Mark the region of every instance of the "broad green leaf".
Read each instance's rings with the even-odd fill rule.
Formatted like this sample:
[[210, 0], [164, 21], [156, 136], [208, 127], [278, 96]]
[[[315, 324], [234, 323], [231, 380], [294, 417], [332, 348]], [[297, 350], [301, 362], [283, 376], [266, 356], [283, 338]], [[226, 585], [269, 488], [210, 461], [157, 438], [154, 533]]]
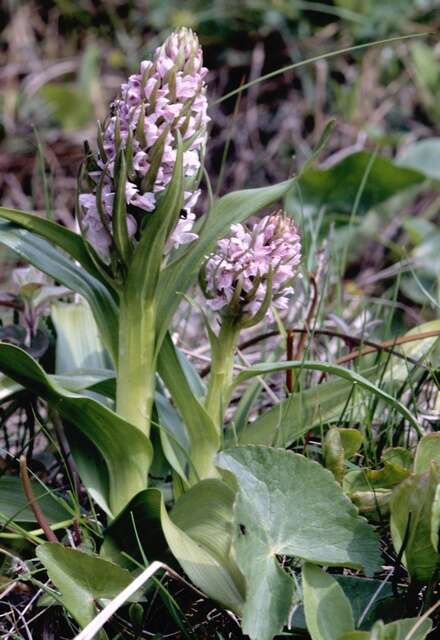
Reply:
[[414, 462], [414, 474], [421, 474], [429, 472], [432, 462], [436, 462], [440, 467], [440, 433], [429, 433], [422, 437], [417, 446], [415, 459]]
[[[362, 617], [361, 629], [369, 629], [376, 620], [380, 617], [379, 612], [385, 604], [385, 601], [393, 597], [393, 593], [391, 584], [377, 579], [372, 579], [361, 576], [335, 574], [333, 577], [342, 588], [345, 595], [349, 601], [353, 612], [354, 620], [359, 621]], [[291, 627], [294, 629], [306, 629], [306, 622], [302, 605], [295, 612], [291, 621]]]
[[55, 370], [57, 374], [62, 374], [80, 369], [104, 370], [109, 364], [98, 331], [97, 327], [89, 306], [85, 301], [74, 304], [57, 302], [51, 305], [51, 318], [57, 333], [55, 361]]
[[422, 172], [428, 177], [435, 180], [440, 180], [440, 138], [428, 138], [416, 142], [407, 146], [397, 160], [398, 165]]
[[234, 507], [234, 546], [238, 564], [246, 579], [246, 602], [243, 612], [243, 629], [252, 639], [269, 640], [281, 630], [288, 616], [294, 590], [293, 579], [280, 567], [277, 557], [286, 555], [319, 564], [364, 568], [369, 573], [374, 571], [380, 560], [377, 536], [364, 519], [359, 517], [356, 509], [344, 495], [330, 472], [317, 463], [297, 454], [283, 450], [257, 446], [232, 448], [219, 454], [219, 466], [235, 475], [239, 487]]
[[[16, 476], [10, 476], [3, 474], [0, 478], [0, 519], [3, 526], [9, 519], [21, 523], [30, 523], [35, 524], [36, 520], [33, 512], [24, 494], [21, 479]], [[50, 524], [72, 519], [72, 513], [64, 506], [62, 501], [53, 490], [45, 486], [36, 480], [31, 479], [32, 490], [38, 504]]]
[[220, 480], [211, 479], [201, 481], [180, 497], [172, 512], [168, 514], [162, 502], [161, 518], [164, 535], [173, 554], [193, 583], [210, 597], [235, 612], [240, 613], [244, 603], [244, 589], [243, 578], [234, 559], [231, 547], [233, 528], [233, 510], [234, 492]]
[[[349, 575], [334, 575], [335, 578], [350, 602], [356, 625], [363, 629], [368, 629], [378, 617], [378, 612], [384, 606], [385, 602], [393, 597], [393, 591], [392, 586], [389, 582], [378, 579], [372, 579], [359, 576]], [[361, 618], [363, 622], [359, 622]]]
[[161, 320], [162, 325], [158, 338], [158, 345], [160, 346], [183, 295], [196, 280], [200, 266], [206, 256], [212, 249], [216, 241], [228, 233], [232, 224], [242, 222], [252, 215], [284, 198], [287, 193], [294, 183], [295, 178], [273, 186], [234, 192], [226, 195], [215, 202], [206, 219], [201, 221], [201, 227], [198, 240], [167, 266], [161, 273], [159, 283], [160, 298], [158, 304], [158, 316]]
[[46, 240], [24, 229], [19, 229], [8, 223], [0, 223], [0, 243], [7, 246], [23, 259], [75, 292], [80, 293], [88, 302], [100, 331], [103, 342], [116, 362], [117, 356], [118, 326], [117, 306], [112, 295], [102, 283], [85, 270], [75, 264], [72, 260]]
[[238, 439], [240, 444], [256, 444], [288, 446], [315, 427], [338, 420], [353, 390], [353, 383], [343, 380], [331, 380], [290, 395], [287, 399], [282, 401], [265, 412], [254, 421], [247, 423], [246, 427], [239, 433]]
[[[371, 631], [368, 640], [405, 640], [412, 630], [419, 622], [419, 618], [408, 618], [395, 621], [388, 624], [385, 624], [381, 621], [376, 622]], [[432, 628], [432, 623], [431, 619], [427, 618], [420, 625], [417, 630], [411, 634], [411, 640], [425, 640], [426, 637], [430, 632]]]
[[411, 413], [403, 404], [368, 380], [368, 379], [357, 373], [340, 366], [327, 363], [308, 361], [287, 361], [276, 363], [264, 363], [252, 366], [244, 370], [237, 375], [233, 382], [233, 388], [252, 378], [261, 375], [269, 374], [289, 369], [318, 370], [350, 381], [354, 384], [370, 392], [389, 405], [411, 423], [419, 433], [420, 429], [417, 421]]
[[98, 612], [97, 604], [100, 600], [113, 598], [121, 591], [131, 583], [132, 579], [128, 571], [96, 555], [83, 552], [77, 549], [67, 548], [60, 544], [48, 543], [38, 546], [36, 552], [40, 561], [44, 566], [51, 580], [61, 595], [61, 600], [64, 606], [78, 623], [82, 627], [88, 624]]
[[370, 634], [366, 631], [362, 631], [356, 630], [354, 631], [346, 632], [339, 637], [338, 640], [370, 640]]
[[100, 452], [105, 460], [109, 475], [109, 503], [114, 515], [121, 511], [136, 493], [146, 488], [147, 472], [152, 456], [151, 443], [138, 429], [95, 400], [66, 390], [50, 379], [38, 363], [22, 350], [12, 345], [0, 343], [0, 370], [7, 375], [46, 400], [69, 422], [82, 432]]
[[428, 582], [433, 576], [439, 563], [440, 557], [437, 551], [432, 544], [432, 534], [431, 530], [432, 516], [432, 508], [440, 478], [439, 469], [434, 463], [428, 472], [422, 475], [415, 475], [408, 478], [396, 488], [391, 499], [391, 532], [394, 548], [399, 553], [406, 538], [406, 545], [402, 559], [411, 578], [423, 582]]
[[184, 421], [191, 444], [191, 462], [200, 479], [217, 475], [214, 465], [214, 458], [220, 446], [219, 436], [212, 420], [195, 395], [181, 363], [179, 356], [170, 336], [168, 334], [162, 344], [158, 359], [158, 371]]
[[113, 369], [77, 369], [73, 372], [51, 375], [48, 377], [68, 391], [79, 392], [86, 390], [90, 390], [110, 399], [114, 399], [115, 393], [115, 375]]
[[[358, 197], [359, 190], [365, 179], [366, 172], [368, 173], [358, 205], [358, 213], [362, 214], [400, 192], [421, 183], [425, 180], [425, 176], [422, 172], [402, 167], [385, 157], [378, 155], [372, 160], [372, 152], [362, 151], [350, 155], [329, 169], [310, 168], [298, 180], [298, 191], [292, 192], [292, 196], [299, 199], [302, 204], [312, 205], [318, 209], [323, 206], [328, 210], [345, 212], [350, 213]], [[296, 208], [297, 204], [293, 202], [288, 206]]]
[[302, 588], [307, 629], [313, 640], [338, 640], [341, 634], [354, 631], [355, 625], [351, 605], [340, 585], [330, 574], [324, 572], [320, 568], [306, 562], [302, 570]]

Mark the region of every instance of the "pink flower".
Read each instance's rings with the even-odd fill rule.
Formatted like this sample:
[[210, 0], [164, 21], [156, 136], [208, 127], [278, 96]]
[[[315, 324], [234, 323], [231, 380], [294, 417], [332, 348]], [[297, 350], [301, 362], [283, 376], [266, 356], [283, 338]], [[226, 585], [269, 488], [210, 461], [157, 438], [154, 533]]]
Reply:
[[215, 251], [207, 260], [202, 270], [200, 280], [208, 305], [214, 310], [227, 315], [245, 316], [251, 320], [260, 310], [264, 311], [267, 305], [267, 312], [270, 318], [269, 302], [275, 307], [282, 310], [288, 308], [288, 298], [294, 293], [291, 285], [297, 273], [298, 266], [301, 260], [301, 248], [300, 237], [292, 219], [278, 212], [263, 218], [249, 229], [241, 224], [232, 224], [230, 236], [220, 240]]
[[[129, 145], [133, 155], [127, 162], [130, 177], [127, 181], [125, 188], [128, 215], [132, 215], [129, 233], [136, 241], [139, 230], [143, 227], [142, 217], [154, 211], [158, 200], [171, 180], [176, 159], [176, 133], [180, 132], [187, 145], [183, 159], [183, 170], [186, 188], [184, 207], [187, 216], [178, 222], [167, 244], [168, 249], [190, 241], [197, 237], [191, 231], [195, 218], [192, 210], [196, 203], [197, 185], [200, 176], [201, 162], [206, 142], [208, 121], [205, 76], [207, 71], [202, 65], [202, 52], [196, 35], [190, 30], [183, 28], [171, 34], [161, 47], [157, 48], [152, 61], [142, 61], [138, 73], [131, 75], [121, 86], [120, 96], [112, 103], [112, 112], [103, 124], [102, 153], [98, 154], [95, 163], [101, 170], [92, 169], [88, 175], [97, 186], [103, 171], [107, 185], [107, 194], [115, 194], [114, 173], [115, 162], [118, 152]], [[95, 188], [92, 193], [81, 193], [80, 200], [84, 219], [82, 225], [88, 240], [93, 244], [99, 241], [99, 252], [109, 263], [112, 244], [104, 234], [105, 228], [111, 229], [111, 224], [107, 225], [99, 218]], [[159, 167], [157, 167], [157, 143], [161, 136], [165, 138]], [[106, 215], [111, 221], [112, 207], [104, 206]]]

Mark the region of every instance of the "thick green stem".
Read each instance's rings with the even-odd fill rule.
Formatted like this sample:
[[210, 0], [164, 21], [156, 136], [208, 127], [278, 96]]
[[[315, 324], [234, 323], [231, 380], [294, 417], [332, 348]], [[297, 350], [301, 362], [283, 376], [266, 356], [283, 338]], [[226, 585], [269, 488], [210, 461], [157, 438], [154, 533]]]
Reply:
[[137, 296], [127, 292], [122, 295], [120, 306], [119, 347], [117, 378], [116, 410], [119, 415], [134, 425], [149, 437], [155, 384], [155, 331], [156, 311], [154, 303], [146, 303], [139, 300]]
[[214, 422], [219, 432], [223, 424], [224, 413], [226, 409], [229, 398], [229, 391], [232, 381], [234, 353], [239, 333], [239, 326], [232, 320], [225, 318], [223, 322], [215, 345], [212, 345], [212, 363], [206, 400], [205, 407], [208, 413]]

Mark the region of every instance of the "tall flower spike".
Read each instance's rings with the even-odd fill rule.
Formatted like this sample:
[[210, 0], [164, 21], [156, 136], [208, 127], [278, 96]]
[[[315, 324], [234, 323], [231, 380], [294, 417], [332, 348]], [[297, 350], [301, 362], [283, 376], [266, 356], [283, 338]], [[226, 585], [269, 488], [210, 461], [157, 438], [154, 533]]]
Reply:
[[130, 239], [138, 239], [143, 228], [145, 216], [154, 211], [161, 196], [171, 179], [176, 158], [176, 135], [179, 130], [184, 143], [183, 172], [185, 181], [184, 210], [167, 243], [167, 249], [192, 241], [196, 236], [191, 230], [196, 217], [193, 210], [199, 196], [198, 185], [206, 140], [208, 120], [205, 77], [207, 72], [202, 63], [202, 51], [196, 35], [190, 29], [182, 28], [169, 36], [162, 46], [157, 48], [152, 61], [143, 61], [137, 74], [131, 75], [121, 87], [120, 95], [112, 105], [110, 114], [98, 131], [98, 155], [88, 159], [87, 174], [89, 188], [80, 193], [79, 200], [82, 228], [86, 237], [104, 261], [109, 262], [114, 248], [112, 228], [112, 215], [116, 189], [115, 178], [115, 160], [120, 149], [125, 149], [127, 172], [125, 190], [128, 235]]
[[215, 253], [209, 256], [202, 269], [200, 279], [201, 287], [207, 299], [208, 306], [225, 316], [236, 317], [248, 325], [255, 324], [267, 313], [271, 317], [270, 304], [279, 309], [287, 309], [288, 299], [293, 292], [292, 286], [301, 258], [301, 248], [300, 237], [292, 219], [279, 212], [263, 218], [249, 229], [241, 224], [231, 225], [231, 234], [218, 242]]

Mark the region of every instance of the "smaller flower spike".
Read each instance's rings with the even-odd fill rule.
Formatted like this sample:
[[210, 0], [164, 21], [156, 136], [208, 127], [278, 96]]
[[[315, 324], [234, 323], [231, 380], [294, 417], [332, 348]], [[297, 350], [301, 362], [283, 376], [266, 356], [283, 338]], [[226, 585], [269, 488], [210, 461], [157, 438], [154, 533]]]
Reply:
[[293, 220], [279, 212], [263, 218], [249, 229], [241, 224], [231, 225], [231, 234], [218, 242], [215, 252], [206, 261], [201, 271], [200, 280], [201, 287], [207, 299], [208, 306], [225, 316], [235, 317], [245, 325], [249, 326], [258, 322], [267, 314], [271, 315], [270, 304], [279, 309], [286, 309], [288, 305], [288, 298], [293, 292], [292, 286], [301, 258], [301, 248], [300, 237]]
[[177, 152], [177, 131], [181, 135], [184, 147], [183, 160], [183, 172], [185, 187], [183, 213], [168, 240], [166, 250], [192, 241], [197, 237], [192, 231], [195, 215], [193, 210], [199, 195], [197, 188], [201, 176], [203, 156], [206, 143], [208, 121], [205, 77], [207, 72], [202, 63], [202, 51], [196, 35], [189, 29], [181, 28], [169, 36], [162, 46], [157, 48], [152, 61], [143, 61], [137, 74], [131, 75], [121, 87], [120, 95], [112, 105], [110, 114], [98, 131], [98, 152], [96, 156], [89, 155], [86, 167], [87, 189], [81, 188], [79, 203], [81, 227], [87, 239], [105, 262], [109, 263], [115, 247], [112, 223], [117, 182], [121, 177], [118, 171], [118, 154], [122, 148], [125, 154], [125, 201], [127, 230], [130, 241], [138, 240], [145, 224], [145, 217], [154, 212], [163, 192], [171, 181]]

